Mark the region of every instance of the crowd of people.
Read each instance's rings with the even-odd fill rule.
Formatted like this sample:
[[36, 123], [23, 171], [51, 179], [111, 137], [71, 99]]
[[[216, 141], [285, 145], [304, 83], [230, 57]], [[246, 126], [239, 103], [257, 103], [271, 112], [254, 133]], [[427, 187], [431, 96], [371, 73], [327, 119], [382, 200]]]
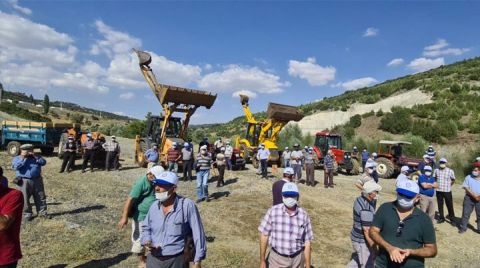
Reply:
[[[382, 189], [376, 173], [375, 155], [368, 154], [363, 165], [363, 174], [352, 184], [361, 192], [353, 203], [353, 224], [350, 237], [354, 253], [347, 267], [423, 267], [425, 258], [435, 257], [437, 253], [435, 219], [438, 225], [448, 220], [462, 234], [466, 232], [471, 213], [475, 210], [477, 217], [477, 232], [480, 232], [480, 158], [475, 162], [470, 173], [462, 184], [465, 194], [461, 221], [457, 222], [453, 207], [452, 187], [456, 179], [453, 170], [449, 168], [447, 158], [440, 158], [437, 164], [433, 148], [428, 148], [421, 164], [415, 170], [403, 165], [395, 182], [396, 199], [382, 204], [377, 210], [377, 200]], [[217, 187], [224, 186], [224, 171], [231, 168], [230, 158], [232, 149], [229, 142], [216, 141], [214, 145], [215, 155], [210, 154], [208, 139], [199, 145], [198, 155], [193, 153], [193, 144], [188, 142], [180, 146], [174, 143], [167, 154], [167, 163], [165, 168], [160, 165], [158, 147], [155, 143], [144, 155], [149, 163], [145, 173], [134, 183], [124, 205], [118, 225], [118, 229], [123, 229], [131, 218], [131, 252], [137, 255], [139, 267], [186, 267], [193, 262], [193, 267], [199, 268], [207, 253], [206, 237], [200, 214], [196, 204], [204, 201], [209, 202], [208, 182], [213, 168], [218, 171]], [[282, 155], [284, 163], [283, 176], [272, 184], [272, 204], [259, 224], [260, 267], [311, 267], [312, 251], [311, 243], [314, 237], [312, 222], [307, 210], [300, 206], [300, 183], [303, 168], [306, 172], [305, 186], [315, 186], [313, 148], [305, 147], [302, 151], [296, 143], [291, 152], [287, 147]], [[19, 237], [21, 224], [34, 219], [30, 200], [33, 195], [37, 215], [46, 219], [52, 218], [47, 212], [46, 197], [42, 176], [42, 169], [47, 163], [43, 157], [34, 153], [32, 145], [22, 145], [20, 155], [12, 159], [12, 167], [15, 172], [15, 189], [10, 188], [0, 168], [0, 267], [15, 267], [22, 256]], [[197, 202], [177, 194], [180, 180], [192, 180], [192, 169], [196, 169], [197, 185]], [[324, 188], [334, 187], [335, 155], [329, 150], [324, 159]], [[269, 151], [261, 144], [257, 156], [260, 161], [262, 177], [266, 177]], [[118, 144], [106, 144], [107, 151], [120, 152]], [[93, 149], [96, 145], [89, 140], [82, 147]], [[183, 177], [178, 177], [178, 167], [182, 160]], [[67, 148], [75, 151], [76, 147], [66, 144]], [[62, 171], [71, 167], [62, 163]], [[444, 202], [449, 214], [444, 216]], [[111, 153], [107, 158], [115, 157]]]

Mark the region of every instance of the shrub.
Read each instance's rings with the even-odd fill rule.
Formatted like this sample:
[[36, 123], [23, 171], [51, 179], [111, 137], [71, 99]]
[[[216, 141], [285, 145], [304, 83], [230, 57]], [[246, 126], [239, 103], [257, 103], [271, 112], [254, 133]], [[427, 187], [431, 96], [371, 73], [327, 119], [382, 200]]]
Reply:
[[373, 110], [369, 112], [362, 115], [361, 117], [363, 118], [367, 118], [375, 115], [375, 113]]
[[[139, 121], [134, 121], [128, 124], [122, 129], [121, 130], [121, 134], [116, 134], [127, 138], [135, 138], [136, 135], [143, 135], [146, 129], [146, 121], [142, 120], [137, 120]], [[116, 130], [119, 131], [120, 133], [120, 130]]]
[[408, 133], [411, 128], [412, 120], [409, 113], [407, 109], [398, 109], [394, 110], [392, 107], [392, 112], [386, 114], [382, 118], [380, 122], [379, 129], [387, 131], [394, 134], [401, 134]]
[[404, 140], [413, 143], [410, 145], [405, 145], [403, 148], [403, 154], [413, 157], [422, 157], [425, 152], [425, 150], [428, 146], [427, 141], [421, 137], [409, 134], [404, 137]]
[[408, 80], [406, 81], [402, 84], [402, 88], [404, 88], [408, 90], [412, 89], [416, 87], [417, 87], [417, 85], [415, 81], [413, 80]]
[[380, 109], [376, 112], [376, 116], [379, 117], [383, 116], [384, 114], [383, 110], [381, 109]]
[[51, 122], [51, 119], [47, 117], [41, 115], [37, 113], [31, 112], [30, 111], [16, 106], [15, 104], [6, 102], [2, 102], [1, 104], [0, 102], [0, 111], [2, 111], [11, 115], [13, 115], [27, 120], [39, 122]]
[[461, 92], [462, 90], [461, 86], [457, 83], [453, 84], [450, 88], [450, 91], [455, 94], [457, 94]]
[[75, 113], [71, 115], [70, 114], [70, 119], [72, 123], [82, 123], [84, 119], [84, 115], [76, 113]]
[[355, 115], [350, 118], [350, 119], [348, 124], [353, 128], [357, 128], [361, 126], [361, 123], [362, 117], [358, 114]]
[[304, 135], [301, 130], [298, 124], [290, 124], [285, 127], [281, 131], [278, 136], [277, 142], [277, 146], [281, 149], [282, 149], [287, 146], [292, 148], [293, 144], [297, 143], [304, 146], [305, 145], [312, 146], [314, 143], [314, 139], [312, 135], [306, 134]]
[[441, 138], [440, 130], [438, 129], [438, 125], [435, 125], [431, 122], [427, 120], [415, 120], [412, 125], [411, 133], [414, 135], [419, 136], [426, 140], [430, 142], [437, 142], [437, 143], [442, 141]]
[[450, 119], [443, 122], [437, 122], [435, 125], [434, 129], [438, 129], [440, 135], [446, 138], [450, 138], [449, 139], [457, 137], [457, 132], [458, 130], [457, 125], [454, 121]]

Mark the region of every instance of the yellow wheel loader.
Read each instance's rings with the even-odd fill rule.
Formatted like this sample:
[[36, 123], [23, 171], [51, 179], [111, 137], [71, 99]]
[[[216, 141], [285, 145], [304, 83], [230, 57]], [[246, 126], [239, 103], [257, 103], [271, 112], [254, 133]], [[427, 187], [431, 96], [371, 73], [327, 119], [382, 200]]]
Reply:
[[[149, 65], [152, 61], [150, 53], [134, 50], [138, 57], [140, 69], [146, 81], [162, 106], [162, 114], [159, 116], [150, 116], [147, 120], [147, 127], [145, 133], [136, 136], [135, 145], [135, 161], [140, 167], [145, 167], [147, 163], [145, 156], [145, 152], [150, 148], [152, 143], [156, 143], [158, 145], [160, 157], [159, 161], [163, 165], [167, 165], [167, 151], [172, 147], [173, 141], [182, 146], [187, 136], [187, 131], [190, 118], [199, 107], [211, 108], [215, 101], [217, 96], [203, 91], [184, 88], [162, 84], [158, 83], [152, 70]], [[173, 117], [174, 112], [183, 113], [183, 120], [179, 117]]]
[[252, 114], [249, 107], [249, 97], [244, 95], [240, 95], [240, 99], [246, 118], [246, 131], [244, 137], [237, 137], [236, 142], [236, 148], [238, 148], [240, 152], [240, 156], [244, 158], [246, 162], [251, 162], [256, 169], [259, 165], [259, 161], [256, 157], [258, 146], [263, 143], [268, 150], [270, 151], [269, 164], [275, 165], [280, 164], [280, 157], [281, 155], [276, 142], [277, 137], [283, 127], [290, 121], [299, 121], [304, 117], [296, 107], [292, 106], [274, 103], [269, 103], [267, 111], [267, 118], [263, 121], [257, 121]]

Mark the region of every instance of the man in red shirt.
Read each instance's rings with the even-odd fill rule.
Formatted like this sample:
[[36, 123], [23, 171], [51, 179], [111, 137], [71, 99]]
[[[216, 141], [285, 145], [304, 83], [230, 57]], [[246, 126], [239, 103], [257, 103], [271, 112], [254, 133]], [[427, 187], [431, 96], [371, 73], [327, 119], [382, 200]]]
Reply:
[[24, 202], [22, 193], [20, 191], [6, 187], [2, 184], [0, 184], [0, 268], [15, 268], [19, 259], [22, 257], [20, 245], [20, 229], [22, 218], [22, 213]]

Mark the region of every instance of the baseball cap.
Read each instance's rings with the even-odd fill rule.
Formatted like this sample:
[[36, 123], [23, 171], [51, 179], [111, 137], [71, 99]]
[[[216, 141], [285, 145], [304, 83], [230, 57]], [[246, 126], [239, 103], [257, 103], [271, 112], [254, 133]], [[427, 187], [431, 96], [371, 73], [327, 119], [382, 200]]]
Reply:
[[376, 166], [375, 162], [371, 161], [367, 161], [365, 167], [366, 168], [375, 168]]
[[423, 156], [424, 159], [428, 159], [430, 157], [426, 154], [424, 155]]
[[476, 161], [480, 161], [480, 157], [478, 157], [477, 156]]
[[177, 142], [173, 142], [172, 145], [173, 146], [177, 146]]
[[373, 157], [377, 157], [379, 155], [375, 152], [373, 152], [372, 155]]
[[427, 165], [425, 167], [424, 165], [423, 171], [432, 171], [432, 167]]
[[286, 167], [283, 172], [283, 174], [292, 175], [294, 174], [294, 172], [293, 168], [289, 167]]
[[382, 189], [382, 187], [373, 180], [372, 180], [365, 182], [363, 186], [363, 192], [368, 194], [376, 191], [381, 191]]
[[442, 158], [438, 161], [441, 163], [447, 163], [448, 162], [446, 158]]
[[407, 172], [411, 169], [407, 166], [402, 166], [401, 168], [401, 172]]
[[207, 150], [207, 146], [206, 145], [202, 145], [200, 148], [200, 150]]
[[92, 134], [91, 133], [87, 133], [86, 136], [88, 137], [92, 137]]
[[71, 136], [70, 137], [69, 135], [68, 140], [73, 140], [75, 138]]
[[296, 143], [295, 142], [294, 147], [299, 147], [299, 145], [300, 144]]
[[419, 192], [419, 188], [418, 183], [415, 182], [410, 180], [399, 180], [397, 183], [397, 187], [396, 189], [397, 193], [401, 194], [409, 198], [414, 198]]
[[23, 150], [33, 150], [33, 145], [31, 144], [24, 144], [20, 146], [20, 149]]
[[162, 166], [158, 165], [156, 166], [155, 166], [149, 169], [148, 172], [149, 173], [153, 174], [156, 177], [154, 178], [158, 178], [163, 171], [164, 173], [164, 168]]
[[282, 188], [282, 195], [285, 196], [297, 196], [299, 195], [299, 191], [297, 185], [294, 183], [288, 182], [284, 184]]
[[157, 178], [152, 181], [154, 185], [163, 185], [168, 186], [177, 185], [178, 183], [178, 176], [173, 172], [167, 171], [163, 171], [159, 176], [158, 178], [157, 176], [155, 177]]

